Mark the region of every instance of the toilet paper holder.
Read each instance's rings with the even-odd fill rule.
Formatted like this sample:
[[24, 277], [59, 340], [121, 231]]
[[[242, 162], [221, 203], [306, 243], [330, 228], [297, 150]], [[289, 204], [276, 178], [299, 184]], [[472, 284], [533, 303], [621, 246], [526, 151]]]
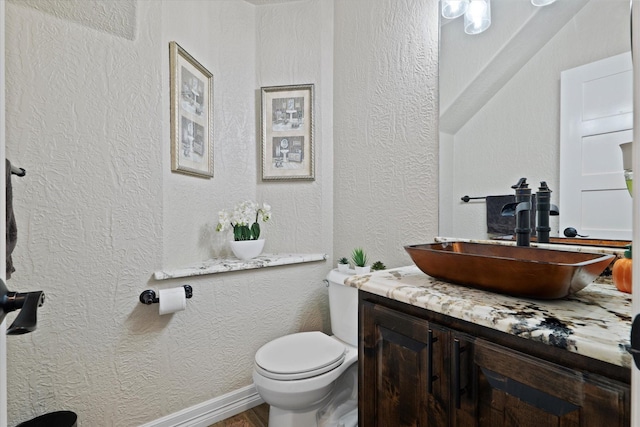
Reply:
[[[155, 291], [149, 289], [142, 292], [139, 297], [140, 302], [144, 304], [149, 305], [153, 303], [159, 303], [159, 299], [156, 295]], [[185, 295], [187, 299], [191, 298], [193, 295], [193, 291], [191, 285], [184, 285]]]

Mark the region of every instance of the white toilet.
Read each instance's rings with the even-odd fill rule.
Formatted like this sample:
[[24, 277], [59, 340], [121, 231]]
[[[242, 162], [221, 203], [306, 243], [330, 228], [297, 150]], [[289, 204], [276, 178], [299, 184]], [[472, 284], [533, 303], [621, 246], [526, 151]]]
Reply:
[[[344, 280], [350, 275], [333, 269], [327, 276], [329, 291], [329, 302], [332, 331], [334, 335], [330, 336], [318, 331], [297, 333], [278, 338], [262, 346], [255, 355], [255, 366], [253, 374], [254, 385], [264, 401], [270, 405], [269, 427], [315, 427], [317, 410], [325, 405], [336, 392], [336, 380], [357, 362], [358, 355], [357, 344], [358, 322], [358, 289], [344, 286]], [[338, 384], [349, 384], [347, 380]]]

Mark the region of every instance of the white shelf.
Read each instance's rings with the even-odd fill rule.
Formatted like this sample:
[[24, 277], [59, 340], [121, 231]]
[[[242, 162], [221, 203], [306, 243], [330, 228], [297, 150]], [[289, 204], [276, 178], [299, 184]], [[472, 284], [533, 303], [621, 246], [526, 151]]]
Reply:
[[323, 261], [327, 259], [327, 254], [263, 254], [253, 259], [245, 261], [234, 258], [218, 258], [205, 261], [181, 268], [162, 270], [154, 272], [154, 280], [162, 280], [222, 273], [247, 270], [286, 265]]

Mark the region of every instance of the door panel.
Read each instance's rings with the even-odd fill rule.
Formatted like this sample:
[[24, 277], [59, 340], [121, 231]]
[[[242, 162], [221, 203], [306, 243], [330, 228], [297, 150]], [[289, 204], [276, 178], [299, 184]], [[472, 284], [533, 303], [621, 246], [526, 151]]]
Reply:
[[364, 359], [361, 371], [359, 397], [359, 425], [368, 426], [393, 427], [414, 426], [431, 427], [448, 426], [448, 408], [449, 394], [447, 368], [448, 355], [447, 350], [447, 334], [441, 327], [433, 328], [426, 321], [366, 302], [361, 305], [360, 313], [361, 337], [360, 357]]
[[479, 388], [479, 426], [495, 427], [526, 426], [600, 427], [605, 425], [609, 427], [619, 427], [628, 426], [630, 422], [630, 414], [625, 411], [630, 394], [629, 387], [624, 384], [601, 380], [596, 375], [585, 377], [581, 372], [534, 358], [478, 338], [474, 346], [474, 364], [478, 367], [476, 380]]
[[619, 236], [618, 239], [623, 240], [628, 234], [628, 230], [623, 226], [631, 221], [632, 215], [631, 209], [624, 209], [620, 210], [614, 209], [610, 212], [604, 213], [598, 208], [604, 206], [614, 206], [630, 196], [626, 188], [621, 190], [613, 190], [605, 192], [594, 191], [584, 193], [582, 201], [582, 211], [581, 230], [597, 230], [612, 236]]
[[583, 83], [583, 121], [591, 120], [606, 117], [610, 117], [633, 112], [633, 104], [631, 94], [633, 89], [632, 78], [632, 70], [629, 69], [622, 72], [612, 72], [604, 71], [604, 76], [594, 78], [587, 80]]
[[481, 421], [479, 418], [478, 407], [478, 400], [483, 398], [479, 394], [476, 379], [478, 375], [477, 371], [477, 367], [474, 363], [474, 338], [462, 333], [450, 331], [451, 339], [452, 360], [451, 373], [452, 382], [451, 389], [451, 402], [450, 406], [452, 415], [452, 426], [457, 427], [474, 427], [480, 425]]
[[583, 137], [582, 142], [581, 175], [584, 187], [587, 190], [605, 189], [609, 187], [614, 188], [625, 188], [624, 175], [620, 173], [623, 169], [623, 164], [621, 152], [619, 145], [627, 142], [631, 142], [633, 138], [632, 130], [613, 132]]
[[619, 55], [569, 70], [563, 72], [561, 76], [561, 136], [560, 161], [560, 232], [567, 227], [575, 227], [581, 234], [596, 238], [632, 240], [632, 198], [625, 194], [626, 188], [623, 172], [620, 144], [632, 141], [633, 137], [632, 111], [633, 75], [629, 53]]

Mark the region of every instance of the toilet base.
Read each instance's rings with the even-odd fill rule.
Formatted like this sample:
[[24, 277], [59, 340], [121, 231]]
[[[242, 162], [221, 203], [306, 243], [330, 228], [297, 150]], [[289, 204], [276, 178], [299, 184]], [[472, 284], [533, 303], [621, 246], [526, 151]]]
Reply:
[[335, 388], [324, 398], [319, 402], [301, 410], [290, 410], [279, 408], [275, 406], [270, 406], [268, 427], [309, 427], [341, 425], [352, 427], [357, 427], [357, 391], [358, 365], [353, 363], [335, 383]]
[[316, 415], [319, 409], [324, 403], [326, 399], [310, 408], [306, 408], [305, 410], [298, 411], [282, 409], [274, 406], [270, 406], [269, 413], [269, 418], [268, 427], [313, 427], [317, 426]]

